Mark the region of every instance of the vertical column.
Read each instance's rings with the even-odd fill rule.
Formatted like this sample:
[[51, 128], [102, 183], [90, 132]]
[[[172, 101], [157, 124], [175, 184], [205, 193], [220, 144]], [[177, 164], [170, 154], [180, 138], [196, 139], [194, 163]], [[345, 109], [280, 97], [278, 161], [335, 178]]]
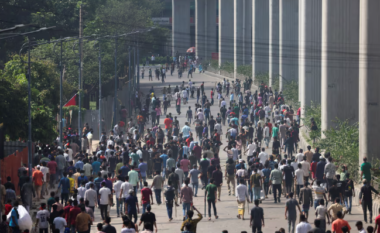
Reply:
[[279, 7], [279, 64], [280, 84], [279, 89], [282, 90], [284, 82], [288, 82], [293, 80], [298, 81], [298, 15], [298, 0], [280, 0]]
[[322, 79], [321, 86], [321, 91], [322, 97], [321, 101], [322, 115], [322, 124], [321, 128], [322, 132], [334, 126], [334, 120], [337, 118], [341, 120], [348, 120], [353, 123], [358, 121], [358, 73], [359, 17], [359, 0], [322, 0], [322, 22], [321, 75]]
[[270, 7], [269, 12], [269, 84], [268, 84], [271, 88], [273, 78], [279, 74], [279, 19], [279, 0], [269, 0]]
[[190, 1], [185, 0], [172, 0], [172, 54], [174, 57], [176, 53], [182, 54], [186, 53], [186, 51], [190, 46]]
[[218, 51], [217, 46], [217, 32], [216, 21], [217, 15], [216, 17], [217, 4], [217, 0], [205, 0], [205, 20], [206, 18], [205, 27], [205, 36], [206, 46], [205, 44], [206, 58], [207, 60], [211, 59], [212, 53], [216, 53]]
[[206, 11], [205, 4], [206, 0], [195, 0], [195, 44], [196, 54], [199, 58], [203, 58], [203, 60], [206, 56], [206, 39], [207, 41], [206, 32], [206, 20], [205, 15], [206, 17]]
[[219, 54], [219, 66], [226, 62], [233, 62], [234, 56], [234, 44], [233, 40], [234, 26], [234, 1], [228, 0], [219, 0], [219, 50], [218, 48]]
[[252, 60], [252, 9], [252, 0], [244, 0], [243, 5], [243, 10], [244, 15], [243, 20], [243, 63], [244, 65], [251, 64]]
[[237, 67], [243, 63], [243, 25], [244, 21], [243, 16], [244, 9], [243, 8], [243, 4], [244, 0], [235, 0], [234, 3], [234, 34], [233, 32], [234, 38], [234, 77], [236, 81], [237, 71]]
[[360, 0], [360, 16], [359, 63], [359, 145], [359, 161], [361, 164], [363, 157], [368, 157], [370, 161], [375, 158], [379, 158], [380, 146], [378, 142], [378, 133], [380, 130], [380, 124], [378, 119], [380, 118], [380, 94], [378, 89], [380, 85], [380, 43], [380, 30], [379, 26], [380, 18], [379, 12], [380, 8], [380, 1], [376, 0]]
[[321, 25], [322, 21], [321, 17], [322, 3], [321, 1], [311, 1], [299, 0], [299, 54], [298, 61], [299, 65], [298, 69], [299, 75], [299, 98], [301, 105], [301, 119], [304, 119], [305, 115], [305, 107], [308, 106], [313, 102], [319, 104], [321, 101]]
[[269, 69], [268, 60], [269, 62], [269, 45], [268, 47], [269, 39], [269, 16], [268, 18], [269, 10], [269, 0], [252, 0], [252, 45], [252, 70], [253, 80], [256, 75], [268, 73]]

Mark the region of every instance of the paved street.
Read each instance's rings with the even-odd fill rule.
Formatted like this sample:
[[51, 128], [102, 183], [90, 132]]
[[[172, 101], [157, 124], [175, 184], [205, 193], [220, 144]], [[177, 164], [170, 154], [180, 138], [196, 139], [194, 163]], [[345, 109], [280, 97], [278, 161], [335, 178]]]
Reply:
[[[216, 202], [219, 219], [213, 217], [211, 221], [208, 221], [206, 216], [198, 225], [198, 232], [220, 232], [224, 229], [234, 233], [244, 231], [251, 232], [249, 225], [249, 212], [246, 207], [245, 222], [236, 218], [237, 212], [237, 207], [236, 198], [232, 196], [228, 196], [227, 186], [224, 182], [222, 189], [221, 202]], [[272, 195], [260, 205], [264, 208], [265, 220], [265, 226], [262, 232], [273, 232], [282, 227], [287, 230], [287, 221], [284, 217], [285, 205], [286, 198], [282, 198], [281, 203], [274, 204]], [[177, 207], [176, 214], [173, 210], [174, 221], [168, 223], [168, 218], [165, 205], [157, 206], [155, 203], [152, 207], [152, 212], [156, 214], [158, 228], [158, 232], [172, 233], [176, 233], [180, 232], [180, 228], [182, 221], [182, 206]], [[169, 72], [165, 84], [156, 80], [152, 81], [148, 81], [147, 77], [141, 80], [141, 88], [144, 93], [154, 85], [156, 95], [162, 98], [161, 90], [163, 86], [171, 85], [173, 90], [176, 85], [180, 85], [183, 81], [188, 82], [187, 78], [178, 79], [177, 72], [172, 77]], [[210, 89], [214, 87], [216, 82], [220, 81], [220, 79], [203, 74], [196, 73], [192, 75], [194, 84], [197, 88], [204, 80], [206, 94], [209, 99], [210, 93]], [[188, 105], [181, 105], [181, 110], [182, 114], [178, 116], [173, 106], [167, 110], [179, 119], [181, 129], [186, 120], [185, 111], [190, 105], [194, 112], [194, 104], [197, 99], [189, 99]], [[355, 206], [352, 211], [353, 215], [348, 215], [344, 218], [348, 220], [352, 228], [355, 229], [355, 222], [362, 219], [362, 210]], [[198, 197], [194, 198], [194, 204], [204, 215], [204, 195], [200, 189]], [[116, 218], [116, 208], [112, 206], [111, 210], [112, 224], [119, 231], [122, 227], [122, 223], [121, 218]], [[100, 219], [100, 211], [96, 209], [96, 220], [92, 228], [91, 232], [97, 232], [96, 225]], [[220, 156], [223, 173], [226, 159], [226, 153], [221, 151]], [[215, 103], [211, 108], [212, 115], [216, 116], [219, 110], [216, 100]], [[308, 221], [312, 223], [314, 220], [313, 208], [310, 212], [311, 216]], [[225, 148], [226, 142], [224, 135], [221, 148]], [[249, 208], [253, 208], [253, 204], [249, 204]], [[226, 128], [224, 125], [223, 131], [225, 134]], [[326, 227], [331, 230], [331, 224]], [[161, 123], [163, 123], [163, 117], [161, 117]], [[151, 179], [147, 181], [151, 185]], [[140, 202], [140, 194], [137, 196]], [[272, 151], [269, 147], [268, 151]], [[246, 155], [242, 158], [246, 159]]]

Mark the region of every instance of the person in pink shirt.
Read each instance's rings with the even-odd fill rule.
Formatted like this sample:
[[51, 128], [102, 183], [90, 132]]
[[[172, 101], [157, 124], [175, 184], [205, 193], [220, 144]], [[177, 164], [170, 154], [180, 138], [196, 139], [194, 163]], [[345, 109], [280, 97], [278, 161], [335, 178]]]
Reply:
[[160, 107], [156, 107], [155, 109], [156, 113], [156, 119], [158, 125], [159, 123], [161, 112], [161, 108]]
[[180, 161], [181, 170], [182, 169], [186, 178], [188, 175], [190, 163], [190, 160], [187, 159], [187, 155], [186, 154], [182, 157], [184, 158]]

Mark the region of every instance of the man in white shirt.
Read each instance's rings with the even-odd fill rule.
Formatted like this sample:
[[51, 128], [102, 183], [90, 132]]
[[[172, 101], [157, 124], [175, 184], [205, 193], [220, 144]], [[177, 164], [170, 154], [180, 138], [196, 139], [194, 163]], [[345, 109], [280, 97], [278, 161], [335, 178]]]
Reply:
[[50, 216], [50, 212], [47, 210], [46, 209], [46, 203], [41, 203], [41, 208], [37, 213], [36, 218], [37, 220], [35, 226], [36, 229], [39, 229], [40, 232], [48, 232], [49, 224], [48, 220]]
[[[308, 233], [312, 228], [310, 224], [306, 221], [306, 219], [305, 215], [301, 214], [300, 218], [300, 222], [296, 227], [296, 233]], [[290, 226], [289, 227], [290, 229]]]
[[301, 188], [303, 187], [304, 181], [304, 172], [302, 168], [302, 164], [299, 163], [298, 165], [298, 169], [295, 172], [296, 191], [297, 198], [298, 196], [299, 198], [299, 193]]
[[77, 190], [78, 190], [78, 196], [80, 196], [80, 198], [84, 198], [86, 190], [84, 181], [83, 183], [79, 184], [78, 183], [78, 187], [80, 185]]
[[184, 102], [185, 105], [187, 102], [187, 95], [188, 97], [187, 92], [184, 88], [182, 91], [182, 92], [181, 96]]
[[98, 201], [97, 193], [94, 188], [95, 187], [94, 183], [91, 183], [90, 185], [90, 189], [87, 190], [84, 195], [84, 200], [87, 201], [88, 199], [89, 203], [89, 207], [94, 210], [97, 205]]
[[180, 164], [177, 164], [177, 169], [176, 167], [175, 172], [178, 176], [179, 178], [179, 182], [182, 186], [184, 179], [184, 173], [183, 169], [180, 168]]
[[64, 213], [65, 212], [61, 211], [61, 216], [56, 217], [53, 222], [54, 226], [54, 228], [59, 230], [60, 233], [64, 233], [65, 229], [67, 225], [67, 223], [65, 219], [66, 218], [63, 218]]
[[[129, 182], [129, 177], [127, 177], [129, 176], [125, 177], [125, 181], [121, 186], [120, 194], [119, 198], [125, 200], [128, 196], [129, 198], [129, 190], [133, 189], [133, 187]], [[127, 206], [127, 205], [125, 202], [125, 211]]]
[[247, 150], [243, 153], [246, 153], [248, 150], [248, 157], [251, 156], [253, 156], [254, 151], [256, 151], [257, 147], [256, 143], [251, 140], [249, 146], [248, 144]]
[[69, 160], [67, 161], [72, 161], [73, 159], [73, 151], [69, 145], [67, 148], [68, 152], [68, 156]]
[[221, 102], [221, 107], [224, 107], [222, 106], [226, 107], [227, 104], [224, 98], [223, 98]]
[[304, 154], [303, 153], [303, 149], [299, 149], [299, 153], [296, 155], [297, 162], [300, 163], [303, 161]]
[[204, 119], [204, 114], [201, 109], [199, 109], [197, 115], [199, 120], [203, 121]]
[[102, 220], [106, 220], [104, 219], [108, 216], [107, 209], [109, 204], [111, 204], [112, 206], [113, 200], [111, 191], [107, 186], [106, 188], [104, 180], [101, 184], [102, 188], [99, 191], [99, 201]]
[[191, 130], [189, 126], [188, 127], [188, 122], [185, 122], [185, 126], [183, 127], [181, 131], [183, 135], [184, 140], [185, 139], [189, 137], [190, 135]]
[[238, 214], [237, 216], [240, 220], [240, 216], [244, 221], [245, 204], [246, 200], [249, 202], [250, 202], [249, 198], [248, 189], [244, 182], [243, 178], [242, 180], [239, 181], [239, 184], [236, 188], [236, 195], [238, 206]]
[[43, 162], [42, 163], [42, 167], [41, 165], [40, 170], [43, 174], [43, 181], [44, 181], [42, 186], [41, 197], [45, 196], [43, 195], [47, 195], [49, 194], [47, 188], [47, 184], [48, 184], [50, 179], [49, 168], [45, 166], [47, 165], [45, 161]]
[[310, 163], [306, 161], [306, 156], [304, 156], [304, 160], [299, 164], [302, 164], [302, 169], [304, 172], [304, 180], [305, 182], [309, 180], [308, 179], [310, 175]]
[[[124, 203], [123, 198], [120, 198], [121, 194], [121, 187], [123, 183], [123, 182], [120, 177], [121, 176], [118, 176], [116, 181], [113, 186], [113, 191], [115, 194], [116, 201], [117, 217], [118, 217], [121, 215], [118, 213], [123, 213], [123, 205]], [[120, 212], [119, 211], [120, 208]]]
[[114, 139], [112, 135], [109, 140], [107, 142], [107, 148], [109, 148], [109, 146], [114, 146], [114, 140], [112, 139]]
[[265, 152], [265, 148], [262, 148], [262, 152], [261, 152], [258, 157], [260, 160], [260, 162], [263, 166], [265, 163], [269, 158], [268, 154]]

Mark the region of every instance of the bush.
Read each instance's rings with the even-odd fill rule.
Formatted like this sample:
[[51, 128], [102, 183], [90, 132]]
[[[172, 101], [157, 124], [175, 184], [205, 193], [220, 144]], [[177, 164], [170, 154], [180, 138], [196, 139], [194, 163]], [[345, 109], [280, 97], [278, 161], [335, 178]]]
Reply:
[[293, 109], [298, 109], [300, 106], [299, 98], [298, 93], [298, 82], [296, 81], [292, 81], [288, 83], [283, 83], [283, 93], [285, 100], [287, 104], [293, 106]]
[[214, 59], [210, 60], [210, 65], [213, 69], [218, 70], [219, 70], [220, 66], [219, 68], [219, 64], [218, 60], [212, 60]]
[[[309, 130], [309, 138], [314, 141], [321, 138], [321, 106], [320, 104], [316, 104], [313, 102], [311, 102], [310, 106], [306, 106], [304, 110], [303, 108], [301, 111], [305, 111], [305, 117], [303, 120], [304, 124]], [[314, 131], [311, 131], [311, 123], [310, 119], [313, 118], [316, 123], [318, 130]]]
[[335, 164], [340, 166], [344, 165], [348, 167], [348, 171], [350, 174], [350, 178], [355, 181], [359, 181], [359, 175], [358, 170], [359, 162], [359, 129], [358, 124], [349, 124], [348, 120], [342, 121], [337, 119], [335, 122], [336, 126], [335, 128], [331, 128], [323, 132], [325, 138], [321, 139], [316, 145], [327, 152], [330, 152], [331, 156], [335, 159]]
[[252, 77], [252, 65], [240, 65], [242, 66], [238, 66], [237, 69], [237, 73], [241, 74], [245, 76]]
[[234, 73], [234, 63], [230, 62], [226, 62], [222, 64], [221, 63], [220, 70], [221, 70], [225, 71], [229, 73]]

